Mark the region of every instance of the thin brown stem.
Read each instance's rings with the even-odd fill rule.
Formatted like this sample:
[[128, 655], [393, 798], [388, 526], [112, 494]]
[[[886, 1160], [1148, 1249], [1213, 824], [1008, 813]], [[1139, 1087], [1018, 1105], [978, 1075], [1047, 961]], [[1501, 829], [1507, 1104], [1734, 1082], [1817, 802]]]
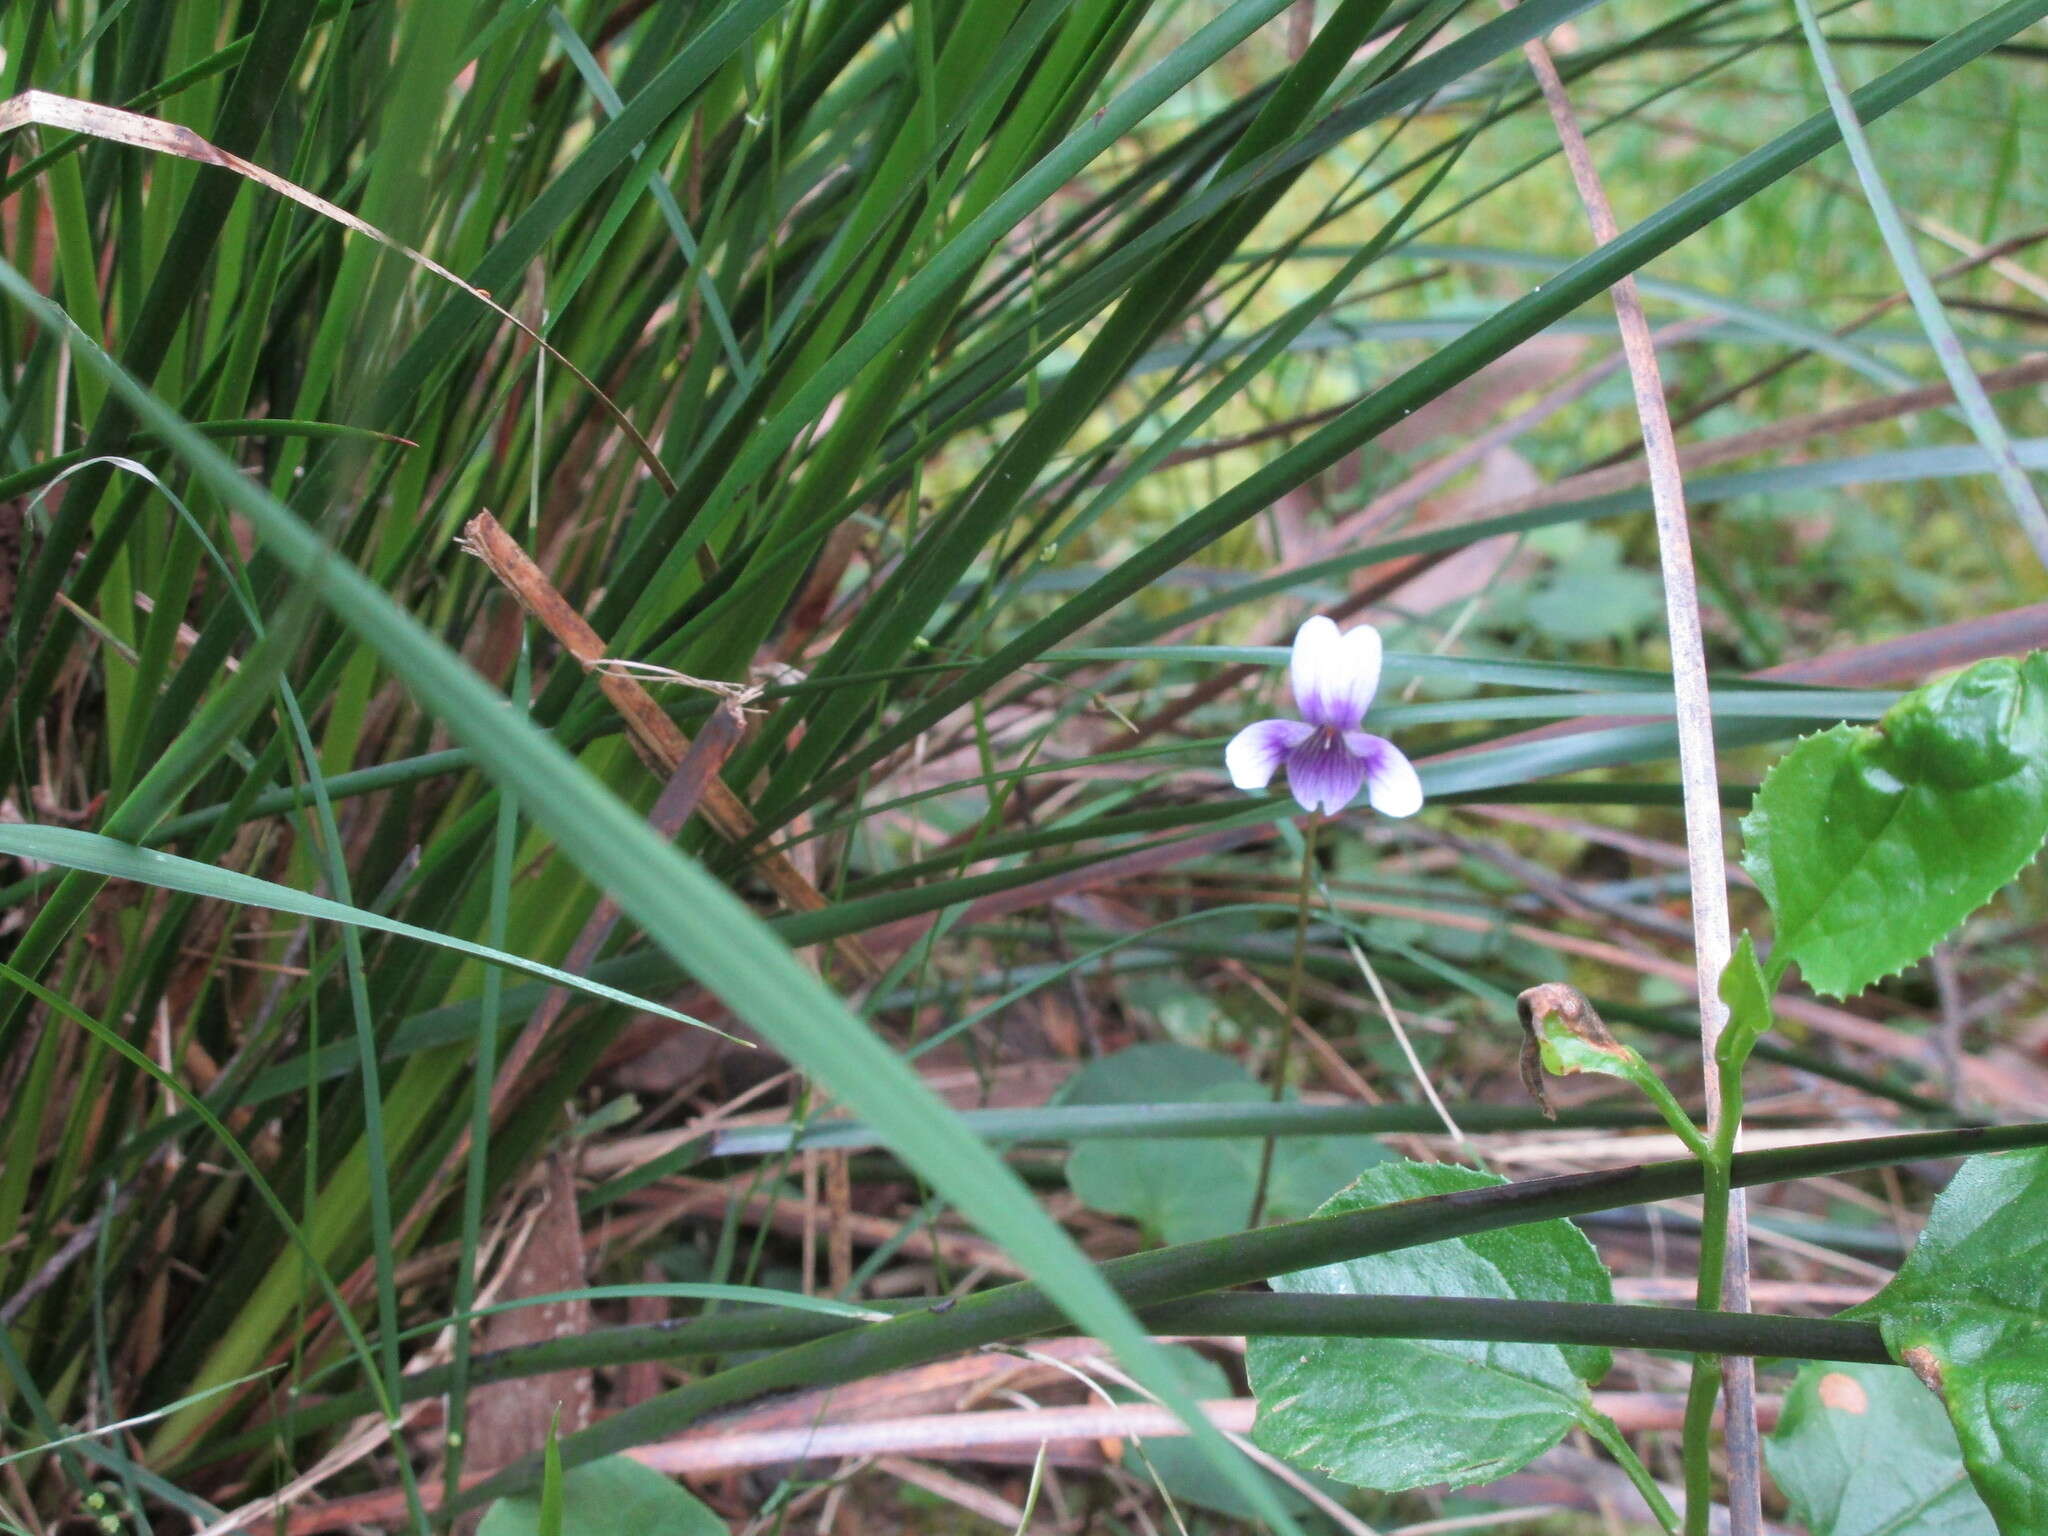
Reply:
[[[665, 782], [679, 770], [691, 743], [631, 670], [609, 654], [605, 642], [491, 514], [484, 511], [465, 525], [461, 546], [481, 559], [503, 586], [597, 682], [601, 692], [620, 714], [635, 753]], [[741, 848], [751, 845], [758, 831], [751, 809], [714, 773], [701, 785], [701, 814], [723, 838]], [[793, 912], [820, 911], [828, 904], [823, 896], [781, 851], [762, 850], [752, 857], [762, 877]], [[857, 937], [847, 935], [834, 942], [835, 950], [864, 978], [879, 976], [880, 968]]]
[[[1665, 590], [1687, 842], [1709, 1132], [1718, 1146], [1733, 1149], [1736, 1126], [1722, 1124], [1724, 1107], [1715, 1048], [1727, 1017], [1717, 991], [1732, 948], [1712, 719], [1697, 590], [1679, 456], [1650, 327], [1633, 277], [1625, 277], [1611, 289], [1642, 428]], [[1754, 1366], [1746, 1357], [1728, 1357], [1721, 1362], [1727, 1406], [1728, 1501], [1732, 1536], [1755, 1536], [1761, 1527], [1759, 1446], [1756, 1427]], [[1620, 232], [1561, 78], [1542, 40], [1532, 40], [1523, 49], [1556, 127], [1575, 184], [1597, 241], [1609, 244]], [[1700, 1305], [1749, 1310], [1747, 1232], [1740, 1193], [1729, 1199], [1718, 1298], [1712, 1295], [1713, 1277], [1704, 1275]], [[1688, 1529], [1703, 1511], [1688, 1510]]]

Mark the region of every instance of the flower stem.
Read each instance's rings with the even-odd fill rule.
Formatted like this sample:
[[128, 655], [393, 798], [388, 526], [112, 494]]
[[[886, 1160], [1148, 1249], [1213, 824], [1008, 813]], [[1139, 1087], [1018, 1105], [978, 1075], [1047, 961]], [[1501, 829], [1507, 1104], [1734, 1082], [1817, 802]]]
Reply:
[[[1743, 1109], [1742, 1062], [1725, 1051], [1717, 1054], [1717, 1082], [1721, 1114], [1709, 1146], [1701, 1153], [1703, 1199], [1696, 1308], [1717, 1311], [1723, 1306], [1732, 1196], [1730, 1176], [1736, 1130]], [[1710, 1456], [1714, 1413], [1722, 1368], [1721, 1356], [1701, 1354], [1694, 1357], [1683, 1428], [1687, 1492], [1686, 1536], [1708, 1536], [1712, 1481]]]
[[[1685, 1536], [1707, 1536], [1712, 1502], [1711, 1452], [1714, 1414], [1720, 1382], [1720, 1356], [1708, 1354], [1694, 1355], [1683, 1426], [1686, 1497]], [[1698, 1308], [1718, 1309], [1726, 1256], [1730, 1194], [1727, 1165], [1723, 1159], [1711, 1155], [1702, 1159], [1704, 1194], [1700, 1240]]]
[[[1285, 1095], [1303, 975], [1316, 847], [1323, 816], [1320, 811], [1311, 814], [1304, 833], [1294, 943], [1272, 1076], [1271, 1099], [1278, 1103]], [[1246, 1227], [1255, 1228], [1261, 1223], [1267, 1201], [1277, 1140], [1270, 1132], [1264, 1141]]]
[[1580, 1423], [1615, 1459], [1626, 1473], [1667, 1536], [1679, 1536], [1679, 1519], [1666, 1497], [1611, 1418], [1589, 1409], [1581, 1414]]

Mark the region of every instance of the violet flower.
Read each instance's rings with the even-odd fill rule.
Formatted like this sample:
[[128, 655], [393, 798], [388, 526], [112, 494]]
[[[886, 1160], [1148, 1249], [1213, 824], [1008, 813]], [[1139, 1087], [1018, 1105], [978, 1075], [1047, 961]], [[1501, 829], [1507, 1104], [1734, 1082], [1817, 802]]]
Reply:
[[1358, 729], [1377, 689], [1383, 649], [1377, 629], [1365, 624], [1343, 632], [1328, 617], [1316, 616], [1303, 623], [1293, 645], [1290, 670], [1292, 690], [1302, 719], [1266, 719], [1245, 727], [1229, 743], [1224, 758], [1234, 786], [1245, 791], [1264, 789], [1284, 762], [1290, 791], [1304, 810], [1334, 814], [1349, 805], [1364, 784], [1372, 808], [1388, 816], [1407, 817], [1422, 808], [1423, 793], [1415, 768], [1391, 742]]

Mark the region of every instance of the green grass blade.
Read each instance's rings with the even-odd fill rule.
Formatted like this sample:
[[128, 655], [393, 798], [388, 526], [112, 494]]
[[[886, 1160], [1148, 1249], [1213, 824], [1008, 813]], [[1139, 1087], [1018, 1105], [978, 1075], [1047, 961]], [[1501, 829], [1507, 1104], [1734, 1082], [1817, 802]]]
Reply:
[[2048, 510], [2015, 454], [2013, 446], [1919, 258], [1879, 168], [1855, 104], [1842, 81], [1811, 0], [1793, 0], [1830, 108], [1867, 202], [1919, 320], [1973, 432], [1989, 456], [2015, 516], [2042, 562], [2048, 565]]
[[712, 1027], [651, 1001], [487, 945], [411, 925], [363, 908], [296, 890], [233, 870], [199, 863], [77, 828], [0, 825], [0, 853], [198, 896], [389, 933], [474, 957], [615, 1003], [707, 1029]]
[[[1427, 360], [1377, 390], [1304, 442], [1278, 456], [1062, 606], [839, 762], [821, 789], [839, 789], [942, 718], [1119, 604], [1421, 405], [1595, 297], [1619, 279], [1821, 153], [1838, 137], [1831, 115], [1808, 119], [1574, 264], [1550, 284], [1515, 301]], [[2048, 0], [2008, 0], [1857, 92], [1857, 111], [1869, 118], [1889, 111], [2048, 13]]]
[[[327, 551], [299, 518], [247, 481], [229, 461], [72, 328], [67, 331], [85, 364], [100, 371], [140, 418], [162, 436], [216, 496], [248, 518], [269, 550], [403, 677], [415, 696], [445, 722], [575, 863], [593, 875], [656, 943], [728, 1001], [738, 1014], [866, 1118], [895, 1126], [894, 1149], [1037, 1274], [1051, 1296], [1116, 1350], [1129, 1369], [1177, 1413], [1279, 1531], [1297, 1531], [1266, 1484], [1204, 1417], [1165, 1357], [1088, 1260], [999, 1159], [960, 1126], [947, 1107], [735, 898], [581, 770], [553, 740], [507, 711], [501, 698], [369, 580]], [[45, 325], [63, 328], [65, 318], [10, 265], [0, 264], [0, 288]], [[587, 1430], [564, 1444], [568, 1465], [602, 1454]], [[532, 1477], [530, 1468], [493, 1480], [500, 1491]], [[163, 858], [135, 849], [128, 857]]]

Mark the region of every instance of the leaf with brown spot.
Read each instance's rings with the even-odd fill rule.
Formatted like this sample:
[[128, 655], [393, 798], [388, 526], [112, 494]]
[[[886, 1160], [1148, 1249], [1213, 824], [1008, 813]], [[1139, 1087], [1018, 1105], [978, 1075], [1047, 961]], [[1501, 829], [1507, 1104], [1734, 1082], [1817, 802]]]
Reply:
[[2005, 1536], [2037, 1536], [2048, 1529], [2048, 1343], [2042, 1321], [2048, 1314], [2048, 1263], [2044, 1263], [2044, 1231], [2048, 1231], [2048, 1151], [2022, 1151], [1969, 1158], [1934, 1203], [1922, 1235], [1893, 1280], [1874, 1298], [1846, 1314], [1878, 1323], [1895, 1358], [1921, 1380], [1898, 1376], [1928, 1405], [1947, 1408], [1970, 1476]]
[[1810, 1536], [1995, 1536], [1993, 1518], [1968, 1478], [1960, 1446], [1937, 1401], [1905, 1372], [1891, 1366], [1812, 1363], [1804, 1367], [1784, 1403], [1779, 1426], [1765, 1443], [1770, 1472]]

